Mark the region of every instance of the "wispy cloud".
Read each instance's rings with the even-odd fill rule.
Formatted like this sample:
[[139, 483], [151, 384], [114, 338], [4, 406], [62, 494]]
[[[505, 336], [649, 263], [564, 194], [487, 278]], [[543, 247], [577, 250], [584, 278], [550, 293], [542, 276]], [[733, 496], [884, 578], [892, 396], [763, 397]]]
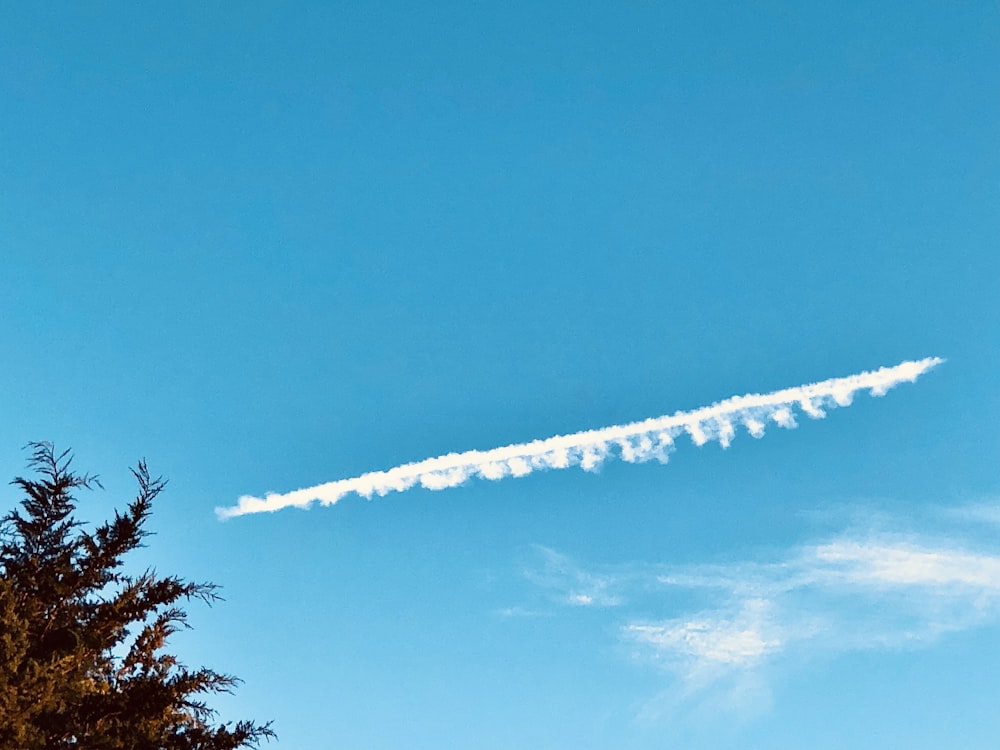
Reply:
[[666, 592], [683, 589], [698, 596], [705, 606], [667, 619], [632, 619], [621, 627], [622, 637], [639, 649], [638, 653], [678, 675], [689, 684], [703, 686], [740, 671], [753, 670], [781, 657], [825, 652], [907, 648], [927, 646], [945, 634], [1000, 620], [1000, 554], [969, 549], [958, 542], [908, 535], [871, 534], [839, 537], [790, 551], [783, 559], [768, 563], [747, 562], [723, 566], [689, 567], [650, 573]]
[[498, 609], [496, 613], [499, 617], [507, 619], [510, 618], [533, 618], [549, 616], [551, 613], [545, 611], [527, 608], [520, 606], [514, 606], [512, 607], [506, 607]]
[[729, 667], [745, 667], [754, 665], [769, 654], [780, 650], [785, 642], [779, 630], [769, 618], [771, 603], [766, 599], [748, 599], [734, 616], [723, 616], [716, 612], [700, 613], [693, 617], [654, 623], [633, 623], [626, 627], [627, 636], [652, 648], [657, 657], [674, 659], [684, 663], [687, 669], [694, 667], [693, 672], [702, 673], [706, 667], [724, 666]]
[[[540, 588], [550, 603], [574, 606], [581, 595], [610, 610], [622, 644], [640, 664], [653, 665], [672, 677], [671, 687], [643, 710], [645, 714], [686, 711], [703, 704], [726, 706], [739, 713], [750, 703], [766, 704], [773, 675], [822, 657], [850, 652], [928, 648], [947, 635], [1000, 622], [1000, 544], [983, 541], [983, 529], [1000, 511], [982, 504], [966, 509], [924, 509], [935, 518], [935, 532], [914, 531], [911, 518], [883, 516], [875, 523], [753, 559], [723, 564], [678, 565], [626, 563], [600, 568], [588, 567], [551, 549], [536, 547], [538, 555], [525, 576]], [[953, 525], [939, 523], [943, 516], [962, 519]]]
[[433, 490], [456, 487], [473, 478], [493, 480], [524, 476], [538, 470], [561, 469], [578, 466], [587, 471], [594, 471], [608, 458], [617, 457], [631, 464], [655, 460], [665, 463], [678, 437], [686, 434], [698, 447], [713, 440], [728, 448], [740, 426], [754, 437], [760, 438], [770, 424], [785, 428], [795, 428], [797, 411], [815, 419], [824, 417], [827, 409], [849, 406], [858, 390], [881, 396], [902, 382], [911, 382], [944, 360], [928, 358], [770, 393], [736, 396], [706, 407], [630, 423], [482, 451], [475, 450], [441, 456], [282, 494], [272, 492], [264, 497], [242, 496], [234, 506], [215, 509], [221, 519], [254, 513], [271, 512], [288, 507], [306, 508], [316, 501], [329, 506], [351, 493], [368, 498], [406, 490], [418, 486]]
[[554, 601], [572, 606], [595, 607], [614, 607], [621, 603], [621, 597], [615, 590], [620, 584], [619, 576], [593, 573], [584, 570], [578, 566], [568, 557], [544, 546], [536, 545], [535, 549], [540, 560], [527, 567], [524, 572], [526, 578], [547, 592]]

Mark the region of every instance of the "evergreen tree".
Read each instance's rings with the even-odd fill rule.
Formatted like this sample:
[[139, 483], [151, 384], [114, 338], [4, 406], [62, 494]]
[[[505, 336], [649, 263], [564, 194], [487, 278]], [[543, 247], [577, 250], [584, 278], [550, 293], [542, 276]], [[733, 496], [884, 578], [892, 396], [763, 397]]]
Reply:
[[238, 679], [205, 668], [189, 669], [164, 650], [168, 637], [186, 624], [182, 603], [196, 598], [210, 604], [219, 599], [215, 585], [159, 576], [151, 569], [136, 575], [124, 572], [122, 559], [150, 533], [144, 529], [154, 500], [166, 483], [151, 476], [144, 461], [132, 471], [138, 482], [138, 494], [125, 513], [116, 511], [113, 519], [89, 531], [73, 515], [76, 505], [74, 491], [100, 486], [97, 477], [72, 472], [69, 451], [58, 454], [50, 443], [32, 443], [29, 464], [36, 476], [12, 481], [25, 494], [20, 508], [0, 519], [0, 748], [26, 750], [224, 750], [258, 746], [260, 741], [274, 736], [269, 723], [214, 724], [215, 712], [201, 699], [208, 694], [232, 691]]

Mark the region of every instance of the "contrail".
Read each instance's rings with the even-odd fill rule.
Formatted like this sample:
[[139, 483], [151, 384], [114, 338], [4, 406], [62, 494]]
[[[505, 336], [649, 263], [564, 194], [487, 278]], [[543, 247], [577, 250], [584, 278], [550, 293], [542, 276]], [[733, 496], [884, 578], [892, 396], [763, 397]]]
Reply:
[[453, 453], [282, 494], [270, 493], [263, 497], [241, 496], [235, 506], [215, 509], [220, 519], [261, 512], [271, 512], [290, 506], [306, 508], [316, 501], [330, 506], [351, 492], [370, 499], [373, 494], [383, 496], [393, 491], [401, 492], [418, 485], [434, 491], [459, 486], [474, 476], [495, 481], [508, 476], [521, 477], [538, 470], [579, 466], [586, 471], [595, 471], [607, 457], [616, 455], [626, 462], [639, 463], [654, 459], [665, 463], [677, 437], [686, 432], [698, 447], [714, 439], [727, 448], [741, 425], [755, 438], [761, 438], [769, 421], [785, 428], [794, 428], [797, 408], [813, 419], [825, 417], [824, 409], [850, 405], [856, 391], [865, 390], [878, 397], [902, 382], [911, 382], [945, 360], [932, 357], [858, 374], [772, 392], [733, 397], [706, 407], [641, 421], [480, 451]]

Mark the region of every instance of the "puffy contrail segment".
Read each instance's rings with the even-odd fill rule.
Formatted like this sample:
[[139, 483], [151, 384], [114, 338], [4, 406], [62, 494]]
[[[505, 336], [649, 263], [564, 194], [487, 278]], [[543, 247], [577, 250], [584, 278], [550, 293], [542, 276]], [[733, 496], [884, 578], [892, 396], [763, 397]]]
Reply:
[[762, 437], [769, 422], [785, 428], [794, 428], [797, 409], [814, 419], [825, 417], [825, 409], [850, 406], [856, 391], [867, 390], [874, 396], [881, 396], [900, 383], [911, 382], [944, 360], [932, 357], [854, 375], [781, 390], [767, 394], [751, 394], [733, 397], [706, 407], [619, 426], [613, 426], [481, 451], [475, 450], [431, 458], [283, 494], [269, 493], [264, 497], [242, 496], [235, 506], [215, 509], [221, 519], [254, 513], [277, 511], [288, 506], [307, 508], [315, 501], [330, 506], [352, 492], [369, 499], [375, 494], [382, 496], [394, 491], [401, 492], [418, 485], [434, 491], [459, 486], [474, 476], [495, 481], [509, 476], [520, 477], [542, 469], [563, 469], [577, 465], [586, 471], [595, 471], [606, 458], [616, 456], [627, 462], [638, 463], [655, 459], [665, 464], [678, 436], [686, 433], [696, 446], [714, 440], [728, 448], [740, 424], [755, 438]]

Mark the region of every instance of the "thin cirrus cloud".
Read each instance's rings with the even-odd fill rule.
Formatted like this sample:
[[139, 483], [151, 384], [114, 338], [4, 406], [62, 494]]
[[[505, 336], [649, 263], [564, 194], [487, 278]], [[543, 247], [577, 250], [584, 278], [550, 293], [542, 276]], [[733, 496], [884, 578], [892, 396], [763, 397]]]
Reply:
[[220, 520], [260, 512], [272, 512], [288, 507], [307, 508], [315, 502], [331, 506], [350, 493], [369, 498], [420, 486], [433, 491], [456, 487], [475, 477], [492, 480], [525, 476], [537, 470], [562, 469], [577, 466], [593, 472], [609, 457], [618, 457], [631, 464], [655, 460], [665, 463], [678, 437], [686, 433], [697, 447], [713, 440], [728, 448], [740, 425], [755, 438], [762, 437], [769, 423], [785, 428], [795, 428], [798, 410], [814, 419], [823, 418], [827, 409], [850, 406], [856, 392], [865, 390], [878, 397], [902, 382], [911, 382], [944, 360], [933, 357], [769, 393], [738, 396], [698, 409], [627, 424], [596, 429], [482, 451], [475, 450], [444, 455], [281, 494], [272, 492], [263, 497], [241, 496], [235, 506], [216, 508]]
[[[770, 666], [803, 664], [819, 655], [863, 651], [927, 648], [947, 635], [1000, 622], [1000, 550], [970, 541], [982, 532], [981, 524], [967, 519], [959, 535], [948, 536], [877, 529], [847, 532], [814, 543], [795, 546], [765, 561], [749, 560], [718, 565], [624, 565], [591, 571], [552, 549], [537, 546], [534, 564], [524, 572], [527, 579], [542, 590], [551, 604], [608, 611], [617, 623], [618, 637], [640, 664], [652, 664], [677, 679], [677, 695], [686, 700], [714, 688], [725, 690], [765, 685]], [[904, 528], [909, 522], [898, 518], [893, 525]]]
[[523, 571], [526, 578], [541, 589], [549, 591], [556, 602], [572, 606], [589, 607], [603, 607], [616, 606], [622, 603], [622, 597], [615, 591], [621, 584], [621, 576], [597, 574], [585, 571], [576, 565], [567, 556], [541, 545], [536, 545], [534, 550], [539, 562], [528, 567]]
[[885, 534], [869, 534], [861, 536], [842, 536], [794, 550], [776, 562], [685, 568], [654, 574], [655, 582], [666, 592], [682, 590], [702, 596], [707, 606], [663, 620], [634, 619], [622, 626], [621, 635], [645, 656], [692, 684], [708, 684], [739, 671], [754, 670], [781, 656], [889, 648], [926, 647], [943, 635], [1000, 620], [1000, 554], [969, 549], [958, 542]]

